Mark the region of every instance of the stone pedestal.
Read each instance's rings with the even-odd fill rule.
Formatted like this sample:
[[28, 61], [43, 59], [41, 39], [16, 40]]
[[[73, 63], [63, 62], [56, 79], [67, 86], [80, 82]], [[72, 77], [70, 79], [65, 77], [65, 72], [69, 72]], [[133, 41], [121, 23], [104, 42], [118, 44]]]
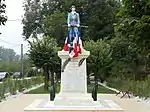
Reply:
[[[86, 63], [86, 59], [90, 54], [90, 52], [85, 50], [76, 58], [71, 60], [66, 66], [64, 72], [61, 73], [61, 87], [60, 92], [56, 97], [54, 101], [54, 105], [55, 103], [56, 105], [63, 101], [64, 104], [64, 102], [66, 103], [68, 102], [70, 104], [72, 100], [72, 104], [74, 102], [81, 102], [82, 100], [84, 101], [88, 101], [88, 102], [93, 100], [91, 96], [87, 95], [87, 74]], [[59, 50], [58, 55], [61, 59], [63, 64], [65, 60], [69, 58], [69, 52], [64, 51], [60, 51]], [[85, 58], [81, 66], [78, 66], [80, 60], [82, 59]]]
[[[80, 67], [78, 65], [80, 60], [84, 58], [86, 58], [91, 54], [90, 53], [89, 51], [84, 51], [78, 58], [72, 59], [71, 60], [66, 66], [64, 72], [61, 72], [61, 86], [60, 93], [72, 92], [77, 93], [87, 93], [87, 77], [86, 79], [87, 75], [86, 64], [86, 59], [84, 61]], [[62, 60], [62, 64], [63, 64], [65, 60], [69, 58], [69, 52], [64, 51], [60, 51], [59, 50], [58, 55], [61, 59]]]

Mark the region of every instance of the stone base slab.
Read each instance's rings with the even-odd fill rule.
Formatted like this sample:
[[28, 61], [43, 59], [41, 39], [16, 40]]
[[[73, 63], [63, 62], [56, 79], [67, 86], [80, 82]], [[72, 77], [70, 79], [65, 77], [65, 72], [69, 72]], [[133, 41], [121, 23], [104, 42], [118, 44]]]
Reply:
[[80, 103], [88, 102], [88, 104], [92, 103], [93, 101], [93, 100], [90, 94], [82, 93], [77, 93], [79, 92], [74, 93], [70, 92], [61, 92], [63, 93], [58, 93], [60, 94], [56, 95], [55, 101], [54, 99], [54, 105], [63, 105], [61, 104], [70, 105], [76, 105]]
[[66, 105], [65, 103], [61, 102], [61, 105], [54, 105], [54, 102], [48, 101], [42, 99], [38, 99], [34, 101], [34, 102], [24, 109], [24, 112], [123, 112], [125, 111], [112, 101], [110, 100], [101, 100], [94, 102], [94, 100], [91, 104], [91, 102], [82, 102], [78, 101], [78, 103], [72, 104], [71, 102], [69, 106], [68, 104]]

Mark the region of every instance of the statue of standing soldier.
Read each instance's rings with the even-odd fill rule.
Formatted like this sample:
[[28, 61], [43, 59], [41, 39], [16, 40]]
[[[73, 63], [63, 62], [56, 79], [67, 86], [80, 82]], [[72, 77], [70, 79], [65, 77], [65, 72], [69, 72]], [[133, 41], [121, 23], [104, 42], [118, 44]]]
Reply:
[[[69, 51], [69, 58], [67, 59], [66, 59], [61, 68], [63, 69], [61, 70], [63, 73], [66, 66], [69, 62], [72, 59], [70, 58], [75, 58], [78, 57], [79, 53], [81, 54], [84, 49], [83, 50], [82, 44], [81, 37], [79, 29], [79, 27], [83, 27], [87, 28], [87, 26], [80, 26], [80, 18], [79, 14], [75, 11], [75, 7], [74, 4], [71, 8], [71, 12], [69, 13], [68, 14], [67, 24], [69, 25], [67, 25], [68, 29], [67, 35], [64, 45], [63, 50], [65, 51]], [[85, 59], [81, 59], [79, 62], [79, 65], [80, 67]]]
[[82, 42], [81, 40], [79, 28], [80, 26], [80, 19], [79, 15], [75, 10], [75, 6], [72, 6], [71, 9], [72, 10], [68, 15], [67, 23], [68, 25], [68, 30], [66, 40], [64, 45], [64, 49], [65, 51], [69, 51], [69, 54], [70, 58], [74, 58], [78, 56], [79, 53], [81, 53]]

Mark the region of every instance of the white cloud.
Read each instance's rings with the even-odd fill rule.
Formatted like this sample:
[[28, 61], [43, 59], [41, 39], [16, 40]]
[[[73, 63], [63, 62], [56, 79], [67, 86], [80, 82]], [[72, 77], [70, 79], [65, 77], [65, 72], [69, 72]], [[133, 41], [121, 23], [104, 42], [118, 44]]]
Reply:
[[[8, 16], [8, 20], [16, 20], [17, 18], [17, 21], [7, 21], [5, 26], [0, 26], [0, 31], [2, 34], [0, 35], [0, 39], [4, 40], [10, 43], [20, 45], [22, 42], [24, 45], [24, 52], [28, 51], [27, 50], [27, 42], [23, 40], [22, 31], [24, 30], [22, 29], [23, 25], [21, 23], [22, 16], [24, 11], [23, 10], [23, 0], [6, 0], [6, 2], [5, 2], [7, 7], [6, 10], [6, 15]], [[11, 48], [15, 50], [18, 53], [16, 54], [20, 54], [20, 46], [12, 45], [4, 42], [0, 40], [0, 46], [3, 46], [7, 48]], [[21, 21], [18, 21], [19, 20]]]
[[21, 18], [21, 17], [23, 14], [23, 6], [22, 8], [23, 4], [23, 0], [6, 0], [6, 4], [7, 8], [6, 13], [9, 19], [14, 19]]

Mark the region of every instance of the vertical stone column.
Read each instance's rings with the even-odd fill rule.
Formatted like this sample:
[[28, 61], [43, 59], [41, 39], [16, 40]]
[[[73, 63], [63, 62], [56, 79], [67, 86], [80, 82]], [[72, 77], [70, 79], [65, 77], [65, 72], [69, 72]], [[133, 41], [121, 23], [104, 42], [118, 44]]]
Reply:
[[[66, 99], [78, 99], [78, 100], [82, 98], [92, 100], [92, 98], [91, 97], [87, 97], [87, 69], [86, 60], [90, 54], [90, 52], [88, 51], [83, 50], [82, 54], [79, 54], [79, 56], [77, 58], [71, 59], [67, 65], [66, 66], [64, 72], [61, 72], [61, 87], [60, 92], [56, 97], [54, 102], [61, 102], [57, 100], [63, 99], [64, 101], [64, 97]], [[61, 59], [62, 64], [63, 64], [65, 60], [69, 58], [69, 52], [67, 51], [60, 51], [59, 50], [58, 55]], [[81, 66], [78, 66], [80, 60], [83, 59], [84, 57], [85, 59], [82, 64]]]

